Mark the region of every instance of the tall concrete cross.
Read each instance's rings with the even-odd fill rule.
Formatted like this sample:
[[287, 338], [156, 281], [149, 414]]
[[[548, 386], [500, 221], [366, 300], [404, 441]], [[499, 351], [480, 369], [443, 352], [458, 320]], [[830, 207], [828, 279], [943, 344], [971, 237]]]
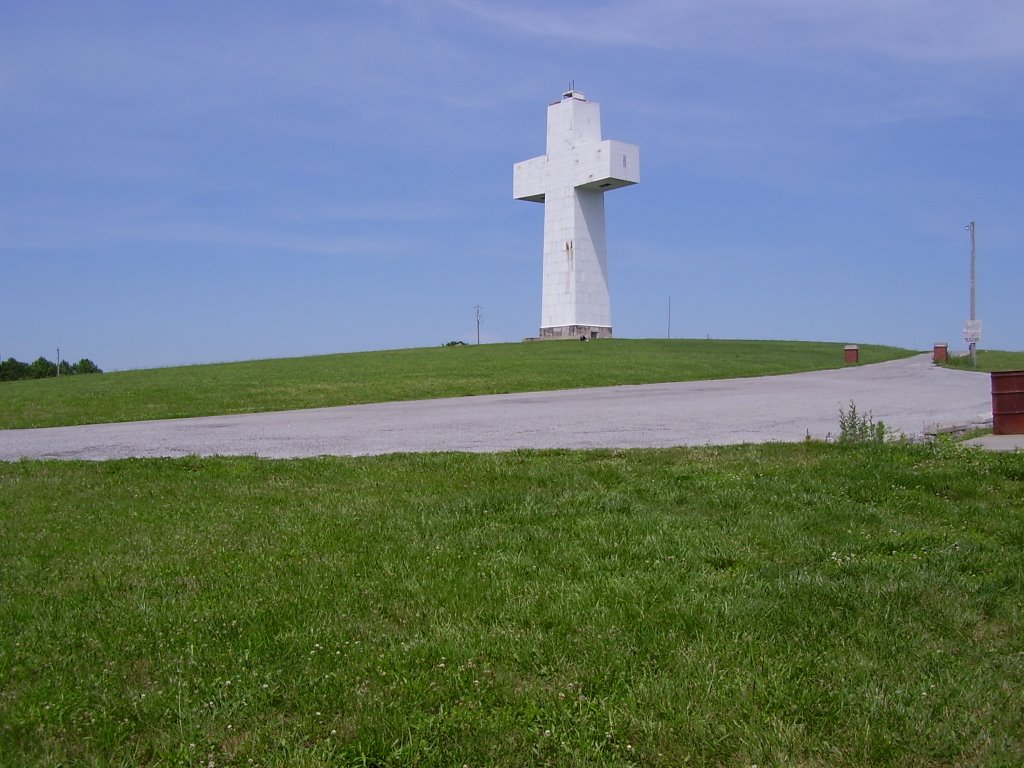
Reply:
[[546, 154], [514, 165], [513, 198], [545, 203], [542, 308], [540, 334], [542, 338], [599, 338], [612, 336], [605, 230], [604, 192], [639, 182], [639, 149], [635, 145], [601, 139], [599, 103], [587, 101], [582, 93], [570, 89], [548, 107]]

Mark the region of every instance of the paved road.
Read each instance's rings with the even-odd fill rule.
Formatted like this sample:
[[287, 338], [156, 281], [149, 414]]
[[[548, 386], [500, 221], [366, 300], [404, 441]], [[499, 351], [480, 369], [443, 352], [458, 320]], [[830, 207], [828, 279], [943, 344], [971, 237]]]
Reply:
[[802, 440], [808, 433], [817, 439], [838, 431], [838, 410], [853, 400], [860, 410], [909, 435], [919, 435], [935, 426], [982, 424], [991, 419], [989, 375], [932, 366], [929, 354], [875, 365], [773, 377], [615, 387], [404, 402], [256, 414], [41, 429], [0, 431], [0, 460], [27, 458], [90, 459], [200, 455], [253, 455], [272, 458], [435, 451], [491, 452], [527, 448], [654, 447]]

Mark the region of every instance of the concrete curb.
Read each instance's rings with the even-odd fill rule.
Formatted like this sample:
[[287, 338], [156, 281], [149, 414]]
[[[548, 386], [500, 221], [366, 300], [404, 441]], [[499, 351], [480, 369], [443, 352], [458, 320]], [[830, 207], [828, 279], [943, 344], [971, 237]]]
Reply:
[[1024, 435], [996, 435], [992, 434], [979, 437], [964, 442], [964, 445], [981, 448], [987, 450], [1002, 452], [1024, 451]]

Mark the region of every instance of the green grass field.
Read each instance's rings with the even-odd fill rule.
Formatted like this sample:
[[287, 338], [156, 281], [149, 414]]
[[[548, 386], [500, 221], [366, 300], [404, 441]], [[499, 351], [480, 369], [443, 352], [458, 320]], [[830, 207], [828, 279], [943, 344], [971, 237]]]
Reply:
[[288, 461], [209, 459], [0, 463], [0, 765], [179, 766], [1018, 766], [1024, 763], [1024, 462], [1020, 455], [981, 453], [944, 441], [930, 446], [801, 444], [651, 451], [525, 452], [496, 455], [443, 454]]
[[[134, 371], [0, 384], [0, 428], [20, 428], [269, 411], [414, 399], [777, 374], [842, 366], [842, 344], [800, 342], [685, 340], [617, 340], [425, 348]], [[866, 345], [861, 347], [861, 363], [878, 362], [912, 354], [909, 350]]]
[[[989, 372], [998, 371], [1024, 370], [1024, 352], [1015, 352], [988, 350], [977, 350], [977, 370]], [[966, 355], [960, 355], [949, 359], [947, 365], [951, 367], [973, 369], [970, 357]]]

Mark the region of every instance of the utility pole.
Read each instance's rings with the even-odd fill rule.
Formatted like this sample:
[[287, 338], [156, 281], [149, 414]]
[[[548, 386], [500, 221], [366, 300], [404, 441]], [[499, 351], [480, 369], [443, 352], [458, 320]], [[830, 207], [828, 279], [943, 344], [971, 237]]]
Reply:
[[57, 351], [57, 356], [56, 375], [59, 379], [60, 373], [60, 350], [58, 346]]
[[971, 221], [967, 226], [970, 236], [971, 255], [970, 260], [970, 318], [969, 322], [970, 332], [968, 339], [972, 365], [977, 368], [977, 358], [976, 345], [980, 338], [980, 329], [977, 325], [976, 314], [976, 255], [975, 222]]
[[480, 343], [480, 326], [482, 321], [482, 317], [481, 312], [482, 308], [479, 304], [475, 306], [476, 327], [477, 339], [477, 345], [481, 344]]
[[668, 298], [668, 319], [667, 338], [671, 340], [671, 295]]

